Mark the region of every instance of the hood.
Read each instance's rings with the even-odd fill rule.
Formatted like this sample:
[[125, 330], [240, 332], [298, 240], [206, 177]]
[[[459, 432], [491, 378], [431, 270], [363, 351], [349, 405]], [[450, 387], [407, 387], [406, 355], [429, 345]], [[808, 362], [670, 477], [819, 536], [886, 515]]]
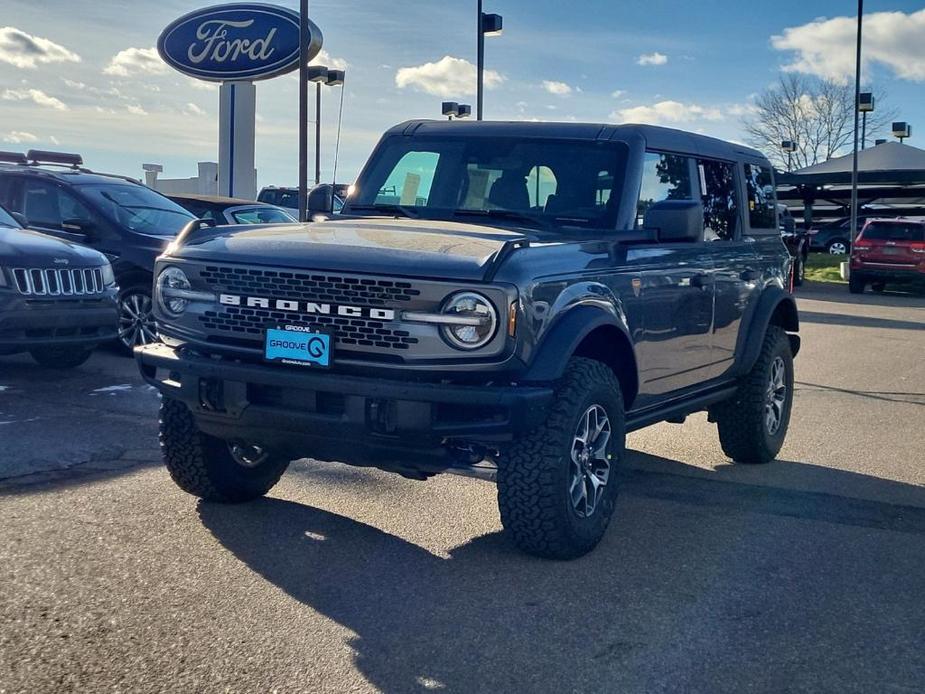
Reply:
[[447, 221], [377, 218], [341, 218], [307, 224], [230, 226], [203, 229], [184, 239], [180, 247], [169, 252], [172, 257], [209, 261], [374, 274], [384, 274], [411, 277], [468, 280], [482, 280], [489, 264], [506, 242], [529, 238], [528, 232]]
[[0, 265], [12, 267], [99, 267], [107, 261], [101, 253], [76, 243], [56, 238], [36, 231], [6, 227], [0, 227]]

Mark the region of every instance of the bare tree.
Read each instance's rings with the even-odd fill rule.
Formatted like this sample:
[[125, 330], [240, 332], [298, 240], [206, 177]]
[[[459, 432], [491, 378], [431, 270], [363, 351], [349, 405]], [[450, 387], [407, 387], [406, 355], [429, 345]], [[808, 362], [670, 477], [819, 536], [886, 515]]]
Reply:
[[[788, 157], [781, 150], [781, 141], [790, 140], [797, 142], [797, 149], [792, 155], [792, 167], [796, 169], [815, 164], [848, 152], [853, 143], [854, 89], [851, 83], [842, 84], [828, 80], [792, 73], [781, 75], [778, 83], [762, 92], [755, 100], [755, 110], [744, 118], [743, 123], [749, 143], [762, 151], [780, 169], [787, 169]], [[867, 118], [867, 141], [870, 142], [892, 122], [897, 112], [884, 105], [885, 93], [875, 93], [877, 108]]]

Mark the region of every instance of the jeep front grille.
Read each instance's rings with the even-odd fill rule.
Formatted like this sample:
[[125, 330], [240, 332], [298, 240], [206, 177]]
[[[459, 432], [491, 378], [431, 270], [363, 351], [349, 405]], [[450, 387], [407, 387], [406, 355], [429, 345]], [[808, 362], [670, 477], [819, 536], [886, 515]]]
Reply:
[[77, 295], [82, 296], [102, 293], [105, 289], [102, 268], [91, 268], [60, 269], [26, 268], [13, 268], [12, 272], [15, 286], [19, 293], [28, 296], [68, 296]]
[[200, 276], [207, 285], [217, 291], [240, 295], [284, 297], [288, 299], [366, 306], [384, 306], [391, 303], [411, 301], [421, 293], [410, 282], [307, 272], [207, 266], [200, 272]]

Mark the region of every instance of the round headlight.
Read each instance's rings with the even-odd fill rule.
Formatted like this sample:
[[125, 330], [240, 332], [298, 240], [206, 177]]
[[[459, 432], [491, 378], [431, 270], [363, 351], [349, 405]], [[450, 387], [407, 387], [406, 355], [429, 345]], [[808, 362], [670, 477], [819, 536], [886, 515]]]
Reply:
[[452, 346], [461, 349], [471, 350], [484, 346], [494, 337], [498, 323], [497, 313], [491, 302], [482, 295], [472, 292], [462, 292], [453, 295], [447, 300], [442, 311], [445, 315], [459, 319], [458, 323], [448, 323], [442, 326], [443, 335]]
[[156, 286], [158, 303], [166, 313], [175, 316], [182, 314], [187, 308], [189, 300], [176, 295], [176, 290], [187, 291], [191, 290], [191, 285], [186, 275], [179, 267], [168, 267], [159, 274]]

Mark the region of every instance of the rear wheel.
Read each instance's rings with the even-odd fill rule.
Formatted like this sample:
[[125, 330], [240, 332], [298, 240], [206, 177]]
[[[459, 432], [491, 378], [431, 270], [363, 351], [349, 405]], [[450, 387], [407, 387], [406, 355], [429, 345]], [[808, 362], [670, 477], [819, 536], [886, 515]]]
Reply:
[[150, 287], [146, 285], [134, 285], [120, 291], [118, 300], [119, 320], [119, 328], [118, 339], [121, 349], [130, 355], [134, 347], [153, 343], [158, 341], [153, 310], [153, 304]]
[[614, 510], [619, 481], [619, 469], [625, 450], [625, 429], [623, 401], [619, 381], [606, 365], [590, 359], [574, 358], [569, 363], [545, 423], [513, 443], [500, 457], [498, 473], [498, 502], [504, 527], [520, 549], [536, 556], [559, 559], [575, 559], [593, 549], [604, 535]]
[[848, 242], [843, 240], [832, 240], [827, 247], [828, 253], [834, 255], [844, 255], [848, 253], [850, 247]]
[[92, 353], [92, 347], [81, 346], [54, 346], [38, 347], [30, 350], [30, 354], [35, 361], [42, 366], [49, 368], [64, 369], [74, 368], [83, 364], [88, 360]]
[[717, 425], [722, 450], [737, 463], [764, 464], [775, 458], [783, 444], [789, 424], [793, 393], [793, 363], [790, 342], [784, 330], [778, 326], [770, 326], [765, 336], [759, 357], [733, 398], [713, 408], [711, 414]]
[[866, 283], [861, 276], [853, 274], [849, 276], [849, 292], [853, 294], [860, 294], [864, 292]]
[[881, 293], [885, 291], [886, 283], [884, 282], [873, 282], [871, 285], [871, 290], [877, 293]]
[[160, 410], [160, 444], [165, 464], [174, 482], [183, 490], [204, 500], [228, 503], [243, 502], [263, 496], [276, 484], [288, 466], [289, 461], [273, 455], [261, 446], [243, 441], [227, 442], [200, 432], [189, 409], [181, 402], [164, 398]]
[[794, 261], [794, 286], [802, 286], [805, 278], [805, 260], [801, 252]]

